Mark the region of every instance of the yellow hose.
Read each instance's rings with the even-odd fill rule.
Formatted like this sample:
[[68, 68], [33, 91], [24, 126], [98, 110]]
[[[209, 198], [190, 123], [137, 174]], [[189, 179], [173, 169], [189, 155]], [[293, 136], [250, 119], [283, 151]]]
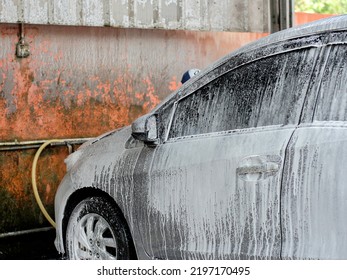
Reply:
[[64, 140], [60, 140], [52, 139], [54, 140], [49, 140], [42, 144], [36, 153], [33, 161], [32, 168], [32, 185], [36, 201], [40, 209], [45, 217], [54, 228], [56, 227], [56, 223], [54, 221], [50, 216], [46, 210], [40, 198], [37, 187], [36, 178], [36, 172], [37, 162], [40, 155], [44, 148], [54, 142], [54, 143], [61, 142], [65, 142]]

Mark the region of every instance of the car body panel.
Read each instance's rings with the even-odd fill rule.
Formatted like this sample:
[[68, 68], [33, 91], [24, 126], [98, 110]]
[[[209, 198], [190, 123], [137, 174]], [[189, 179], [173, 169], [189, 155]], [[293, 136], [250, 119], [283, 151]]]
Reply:
[[[147, 156], [152, 162], [147, 182], [145, 197], [139, 201], [142, 211], [138, 211], [135, 218], [139, 221], [147, 221], [139, 223], [143, 244], [148, 254], [154, 258], [173, 259], [279, 259], [281, 247], [280, 212], [280, 191], [283, 159], [287, 144], [296, 126], [274, 126], [260, 128], [234, 131], [227, 133], [216, 133], [170, 140], [154, 149]], [[244, 174], [238, 174], [239, 167], [256, 167], [271, 161], [276, 160], [278, 169], [262, 177], [258, 170]], [[248, 146], [247, 150], [240, 149], [241, 146]], [[246, 161], [252, 155], [254, 160]]]
[[[133, 235], [137, 234], [133, 229], [133, 206], [134, 200], [132, 199], [134, 187], [133, 176], [135, 164], [139, 156], [144, 145], [138, 141], [132, 140], [130, 127], [126, 127], [114, 133], [105, 134], [105, 138], [92, 140], [76, 152], [80, 154], [78, 160], [73, 160], [75, 162], [64, 178], [58, 190], [55, 200], [55, 210], [57, 217], [64, 217], [65, 208], [72, 193], [85, 188], [92, 188], [99, 189], [113, 197], [128, 223], [130, 230]], [[58, 234], [56, 241], [56, 246], [60, 252], [65, 252], [64, 248], [62, 235]], [[57, 232], [63, 232], [62, 219], [57, 219]], [[141, 246], [138, 251], [142, 258], [146, 258], [146, 254], [141, 254]], [[136, 247], [141, 244], [135, 244]]]
[[347, 259], [347, 225], [346, 221], [347, 205], [347, 174], [346, 170], [347, 154], [347, 122], [317, 122], [300, 126], [295, 132], [288, 148], [288, 156], [285, 168], [283, 184], [281, 210], [283, 219], [283, 247], [282, 258], [287, 259]]

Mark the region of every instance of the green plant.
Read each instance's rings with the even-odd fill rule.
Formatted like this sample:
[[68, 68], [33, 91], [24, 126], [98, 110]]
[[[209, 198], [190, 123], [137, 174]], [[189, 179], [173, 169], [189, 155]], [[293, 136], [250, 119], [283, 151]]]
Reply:
[[295, 2], [295, 11], [308, 12], [316, 13], [333, 14], [342, 14], [347, 13], [347, 0], [294, 0]]

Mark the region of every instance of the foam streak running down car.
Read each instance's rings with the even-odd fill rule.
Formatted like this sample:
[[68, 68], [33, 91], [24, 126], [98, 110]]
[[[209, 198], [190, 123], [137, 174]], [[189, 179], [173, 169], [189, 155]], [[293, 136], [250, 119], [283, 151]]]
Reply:
[[215, 63], [191, 79], [148, 114], [138, 119], [130, 126], [111, 132], [84, 144], [66, 159], [68, 171], [60, 185], [55, 200], [55, 211], [57, 227], [56, 248], [72, 259], [347, 259], [347, 16], [339, 16], [276, 33], [235, 51]]

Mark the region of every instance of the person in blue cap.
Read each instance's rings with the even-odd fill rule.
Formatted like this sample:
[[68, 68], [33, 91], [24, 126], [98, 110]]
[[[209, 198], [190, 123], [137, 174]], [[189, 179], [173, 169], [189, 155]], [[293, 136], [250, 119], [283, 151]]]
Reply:
[[201, 71], [198, 69], [191, 69], [187, 71], [183, 74], [181, 81], [182, 85], [183, 84], [191, 78], [199, 73]]

